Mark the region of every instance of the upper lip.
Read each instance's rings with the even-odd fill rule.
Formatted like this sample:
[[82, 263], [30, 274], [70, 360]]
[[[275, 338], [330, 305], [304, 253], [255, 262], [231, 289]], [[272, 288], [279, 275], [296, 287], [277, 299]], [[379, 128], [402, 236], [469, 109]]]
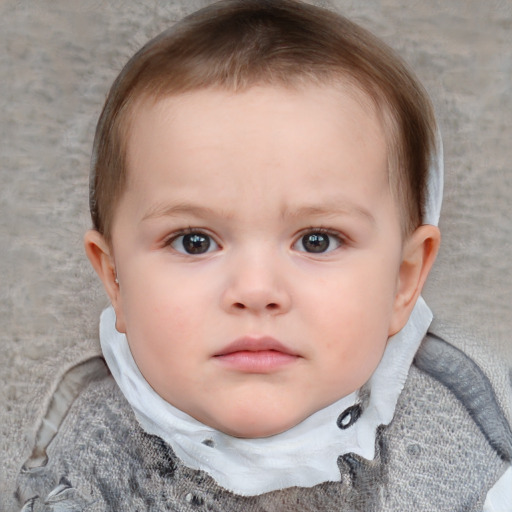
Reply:
[[252, 352], [265, 351], [275, 351], [295, 356], [298, 355], [295, 351], [273, 338], [268, 336], [245, 336], [237, 339], [220, 350], [215, 356], [221, 356], [237, 352], [248, 351]]

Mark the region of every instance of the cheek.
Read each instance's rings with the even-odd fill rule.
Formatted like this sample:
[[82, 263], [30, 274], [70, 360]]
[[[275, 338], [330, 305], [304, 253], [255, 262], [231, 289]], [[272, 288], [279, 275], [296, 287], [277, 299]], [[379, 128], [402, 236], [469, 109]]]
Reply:
[[341, 269], [334, 269], [320, 278], [312, 281], [311, 286], [303, 291], [302, 298], [308, 305], [302, 305], [301, 310], [320, 334], [325, 333], [324, 342], [327, 350], [342, 350], [353, 353], [366, 350], [372, 342], [378, 343], [387, 339], [393, 306], [396, 284], [396, 277], [390, 265], [383, 262], [380, 266], [378, 261], [360, 261], [348, 263]]
[[342, 267], [314, 275], [309, 286], [303, 287], [303, 294], [313, 307], [324, 312], [325, 316], [335, 318], [341, 316], [346, 317], [356, 313], [360, 314], [365, 311], [375, 311], [391, 309], [396, 287], [398, 273], [394, 265], [389, 263], [362, 259], [358, 260], [349, 262]]
[[186, 268], [171, 265], [163, 255], [134, 263], [132, 263], [129, 276], [121, 289], [123, 298], [123, 303], [126, 304], [127, 316], [133, 315], [142, 316], [137, 313], [143, 311], [145, 316], [153, 320], [160, 318], [162, 322], [184, 322], [188, 315], [193, 316], [194, 310], [203, 307], [201, 303], [208, 299], [209, 291], [206, 285], [209, 281], [198, 277], [196, 273]]
[[[176, 301], [161, 297], [161, 301], [142, 301], [137, 311], [129, 315], [129, 321], [126, 334], [133, 357], [142, 374], [154, 389], [165, 398], [172, 402], [173, 395], [168, 394], [174, 387], [183, 393], [182, 384], [186, 383], [186, 376], [197, 373], [192, 363], [196, 360], [193, 356], [197, 353], [198, 340], [202, 338], [200, 331], [201, 322], [190, 308], [176, 297]], [[172, 375], [172, 388], [170, 388], [169, 375]]]
[[202, 272], [184, 269], [173, 270], [163, 261], [147, 265], [136, 274], [136, 268], [133, 273], [134, 277], [127, 282], [124, 290], [127, 322], [126, 328], [128, 340], [134, 351], [138, 351], [141, 357], [166, 360], [176, 357], [181, 357], [195, 350], [205, 335], [207, 324], [211, 325], [211, 314], [213, 306], [217, 301], [215, 275], [207, 279]]

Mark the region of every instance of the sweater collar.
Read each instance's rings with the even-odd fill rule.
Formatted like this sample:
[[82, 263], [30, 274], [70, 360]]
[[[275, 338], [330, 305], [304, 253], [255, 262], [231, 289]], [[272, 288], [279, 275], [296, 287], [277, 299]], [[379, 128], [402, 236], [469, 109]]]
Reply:
[[140, 372], [132, 356], [126, 337], [115, 329], [115, 313], [111, 306], [102, 312], [100, 324], [100, 336], [102, 351], [113, 376], [133, 410], [140, 425], [147, 433], [158, 436], [168, 443], [186, 466], [207, 472], [223, 488], [241, 495], [254, 495], [294, 486], [310, 487], [328, 481], [338, 481], [340, 477], [337, 460], [340, 455], [353, 453], [370, 460], [374, 460], [376, 431], [379, 426], [389, 424], [393, 417], [397, 401], [405, 383], [412, 360], [432, 320], [432, 313], [420, 297], [406, 326], [389, 340], [382, 359], [369, 381], [359, 390], [318, 411], [288, 431], [267, 438], [241, 439], [225, 434], [201, 423], [162, 399], [150, 386]]

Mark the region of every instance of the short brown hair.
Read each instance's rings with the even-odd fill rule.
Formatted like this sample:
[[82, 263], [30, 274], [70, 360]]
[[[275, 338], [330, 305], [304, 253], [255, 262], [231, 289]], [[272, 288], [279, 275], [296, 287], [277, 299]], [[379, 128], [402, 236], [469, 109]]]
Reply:
[[131, 113], [141, 99], [150, 98], [157, 99], [170, 95], [214, 87], [236, 92], [246, 90], [252, 86], [265, 84], [287, 86], [349, 82], [371, 99], [382, 117], [388, 140], [388, 172], [392, 191], [402, 210], [402, 230], [407, 234], [421, 224], [425, 200], [427, 175], [435, 144], [435, 121], [430, 100], [418, 81], [391, 49], [370, 33], [347, 19], [330, 11], [294, 0], [224, 0], [194, 13], [150, 41], [129, 60], [112, 86], [97, 125], [93, 152], [90, 187], [90, 208], [94, 227], [110, 241], [114, 212], [126, 184], [126, 149]]

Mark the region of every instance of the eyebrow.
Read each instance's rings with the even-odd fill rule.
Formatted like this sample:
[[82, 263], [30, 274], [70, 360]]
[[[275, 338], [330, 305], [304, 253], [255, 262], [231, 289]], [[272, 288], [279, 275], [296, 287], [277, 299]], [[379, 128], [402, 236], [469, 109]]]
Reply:
[[163, 204], [158, 204], [150, 208], [143, 216], [142, 221], [164, 217], [172, 217], [182, 215], [188, 215], [200, 218], [209, 219], [207, 218], [218, 217], [230, 218], [234, 215], [232, 213], [224, 210], [220, 211], [216, 209], [190, 203], [182, 202], [184, 203], [170, 204], [165, 203]]
[[373, 214], [366, 208], [344, 199], [337, 200], [332, 200], [323, 202], [320, 204], [305, 205], [294, 208], [285, 207], [282, 212], [282, 217], [299, 217], [303, 216], [310, 217], [329, 217], [341, 215], [354, 215], [363, 219], [373, 225], [376, 225], [376, 220]]
[[[336, 200], [325, 201], [320, 204], [289, 206], [282, 207], [280, 214], [283, 219], [289, 218], [312, 217], [331, 217], [341, 215], [354, 215], [363, 219], [372, 225], [376, 225], [376, 220], [372, 213], [365, 208], [344, 199], [334, 199]], [[184, 202], [175, 204], [160, 203], [150, 208], [143, 216], [142, 221], [165, 217], [174, 217], [182, 215], [188, 215], [203, 219], [220, 218], [231, 219], [235, 217], [235, 212], [224, 209], [220, 210], [192, 203]]]

